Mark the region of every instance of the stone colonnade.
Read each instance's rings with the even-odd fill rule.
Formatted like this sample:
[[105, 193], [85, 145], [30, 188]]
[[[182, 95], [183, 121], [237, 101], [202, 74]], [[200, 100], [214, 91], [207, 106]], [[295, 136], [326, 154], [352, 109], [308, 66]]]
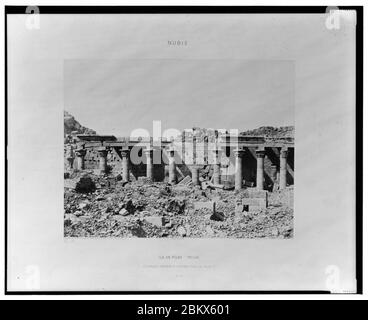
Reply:
[[[257, 163], [256, 182], [256, 188], [259, 190], [264, 190], [264, 168], [265, 148], [260, 148], [256, 150]], [[243, 188], [242, 160], [245, 154], [244, 149], [234, 149], [235, 159], [235, 189], [238, 190]], [[280, 166], [279, 189], [286, 189], [287, 163], [287, 149], [282, 148], [280, 152]], [[271, 169], [271, 178], [273, 182], [277, 182], [277, 166], [272, 164]]]
[[[239, 190], [243, 188], [243, 177], [242, 166], [243, 158], [245, 154], [245, 149], [234, 149], [235, 161], [235, 190]], [[265, 149], [261, 147], [256, 150], [257, 165], [256, 182], [256, 186], [258, 190], [264, 190], [264, 167]], [[280, 152], [280, 162], [279, 185], [280, 189], [286, 189], [287, 161], [288, 148], [282, 148]], [[128, 147], [124, 149], [121, 149], [122, 165], [122, 175], [123, 181], [129, 181], [130, 163], [130, 151]], [[221, 184], [221, 180], [220, 149], [214, 149], [213, 176], [213, 184]], [[176, 172], [175, 153], [174, 149], [168, 149], [169, 165], [169, 183], [176, 183], [177, 179]], [[146, 157], [146, 178], [153, 181], [153, 149], [149, 148], [144, 150]], [[99, 170], [100, 174], [105, 174], [107, 171], [107, 157], [108, 151], [106, 147], [101, 147], [97, 149], [99, 156]], [[77, 149], [75, 153], [77, 157], [77, 169], [82, 171], [85, 167], [85, 161], [86, 149]], [[190, 165], [193, 185], [200, 185], [199, 176], [199, 167], [194, 160], [194, 164]], [[271, 178], [274, 183], [277, 179], [277, 166], [273, 165], [271, 167]]]

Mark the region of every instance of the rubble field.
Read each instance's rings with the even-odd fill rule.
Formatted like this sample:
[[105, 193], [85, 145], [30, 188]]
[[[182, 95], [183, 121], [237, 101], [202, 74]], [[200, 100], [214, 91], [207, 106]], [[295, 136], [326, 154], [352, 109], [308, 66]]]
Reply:
[[65, 175], [64, 210], [64, 237], [116, 237], [129, 238], [133, 237], [148, 238], [187, 238], [293, 238], [293, 214], [292, 201], [293, 191], [292, 187], [282, 190], [267, 193], [267, 207], [261, 207], [251, 210], [242, 204], [244, 199], [251, 198], [250, 188], [239, 191], [189, 185], [170, 185], [164, 182], [151, 182], [144, 179], [128, 183], [124, 183], [119, 175], [115, 177], [99, 176], [92, 173], [76, 173]]

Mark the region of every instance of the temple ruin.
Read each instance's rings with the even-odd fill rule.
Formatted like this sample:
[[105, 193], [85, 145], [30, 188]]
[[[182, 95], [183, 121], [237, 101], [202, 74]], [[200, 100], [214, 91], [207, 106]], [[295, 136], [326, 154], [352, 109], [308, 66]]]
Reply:
[[67, 135], [64, 145], [65, 186], [64, 199], [64, 220], [66, 236], [160, 237], [216, 237], [259, 238], [263, 237], [290, 238], [293, 234], [294, 138], [289, 136], [235, 134], [231, 132], [220, 132], [210, 129], [199, 129], [193, 128], [174, 138], [167, 139], [163, 138], [158, 139], [139, 137], [120, 138], [110, 135], [103, 135], [74, 133]]
[[[120, 173], [124, 182], [133, 181], [144, 177], [155, 182], [164, 181], [172, 184], [179, 183], [187, 176], [191, 178], [193, 185], [201, 185], [201, 171], [206, 167], [210, 167], [211, 183], [229, 190], [232, 186], [237, 190], [248, 187], [255, 187], [259, 190], [266, 190], [283, 189], [294, 183], [294, 138], [288, 138], [268, 139], [264, 137], [232, 136], [225, 134], [212, 141], [206, 137], [200, 138], [193, 134], [191, 135], [183, 135], [180, 140], [173, 140], [169, 141], [162, 139], [158, 141], [128, 138], [118, 139], [113, 136], [85, 135], [76, 135], [75, 149], [66, 150], [67, 165], [70, 169], [83, 170], [93, 170], [97, 174], [105, 174], [109, 172]], [[131, 162], [131, 153], [134, 149], [138, 163]]]

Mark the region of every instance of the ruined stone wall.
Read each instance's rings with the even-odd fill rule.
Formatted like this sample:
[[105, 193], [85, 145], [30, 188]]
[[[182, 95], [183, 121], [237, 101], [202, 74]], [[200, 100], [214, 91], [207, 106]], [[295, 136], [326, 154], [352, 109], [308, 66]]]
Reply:
[[[200, 136], [195, 147], [195, 159], [192, 157], [194, 152], [193, 147], [192, 138], [183, 144], [179, 141], [172, 144], [176, 152], [175, 157], [177, 165], [177, 179], [179, 181], [186, 176], [191, 176], [190, 166], [194, 163], [201, 166], [201, 169], [213, 163], [214, 155], [212, 151], [213, 144], [215, 140]], [[233, 184], [235, 179], [235, 160], [234, 151], [235, 147], [227, 147], [222, 150], [220, 158], [221, 168], [221, 181]], [[245, 153], [242, 161], [243, 177], [249, 187], [256, 184], [257, 161], [256, 154], [256, 147], [252, 148], [245, 148]], [[264, 169], [265, 187], [272, 187], [271, 165], [277, 166], [277, 172], [279, 172], [280, 160], [280, 152], [279, 148], [265, 148]], [[166, 151], [155, 146], [153, 157], [158, 157], [161, 152], [162, 160], [161, 164], [154, 164], [153, 177], [155, 181], [168, 181], [168, 156]], [[121, 173], [122, 169], [122, 160], [121, 155], [117, 149], [111, 148], [108, 153], [107, 158], [108, 169], [115, 174]], [[138, 153], [143, 163], [130, 165], [130, 172], [135, 179], [146, 176], [146, 158], [141, 148]], [[88, 148], [85, 158], [85, 169], [90, 170], [94, 170], [99, 168], [99, 155], [96, 149]], [[289, 148], [287, 160], [287, 184], [291, 185], [294, 184], [294, 148]], [[64, 158], [65, 168], [68, 168], [67, 154], [68, 150], [64, 147]], [[76, 166], [76, 159], [74, 159], [74, 169]]]

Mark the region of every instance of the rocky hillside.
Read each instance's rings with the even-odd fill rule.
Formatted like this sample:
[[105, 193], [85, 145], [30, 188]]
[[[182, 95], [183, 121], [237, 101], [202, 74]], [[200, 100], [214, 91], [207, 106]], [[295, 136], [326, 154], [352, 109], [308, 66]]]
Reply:
[[241, 135], [248, 136], [262, 136], [272, 138], [294, 138], [294, 126], [275, 127], [269, 126], [264, 126], [256, 129], [250, 130], [245, 131], [240, 133]]
[[70, 135], [73, 131], [77, 132], [79, 134], [92, 134], [93, 136], [97, 132], [93, 130], [85, 127], [80, 124], [73, 116], [66, 111], [64, 111], [64, 136]]
[[[245, 136], [257, 136], [257, 137], [261, 136], [267, 138], [275, 139], [280, 138], [294, 138], [294, 126], [287, 126], [277, 127], [267, 126], [263, 126], [256, 129], [246, 130], [244, 131], [240, 131], [240, 135]], [[208, 141], [211, 142], [215, 141], [216, 136], [220, 136], [224, 133], [217, 133], [217, 130], [211, 129], [200, 128], [196, 127], [197, 128], [193, 128], [194, 134], [201, 141], [204, 137], [208, 137]], [[193, 135], [191, 132], [187, 132], [184, 134], [188, 137], [191, 137]], [[179, 136], [177, 140], [181, 140], [181, 136]]]

